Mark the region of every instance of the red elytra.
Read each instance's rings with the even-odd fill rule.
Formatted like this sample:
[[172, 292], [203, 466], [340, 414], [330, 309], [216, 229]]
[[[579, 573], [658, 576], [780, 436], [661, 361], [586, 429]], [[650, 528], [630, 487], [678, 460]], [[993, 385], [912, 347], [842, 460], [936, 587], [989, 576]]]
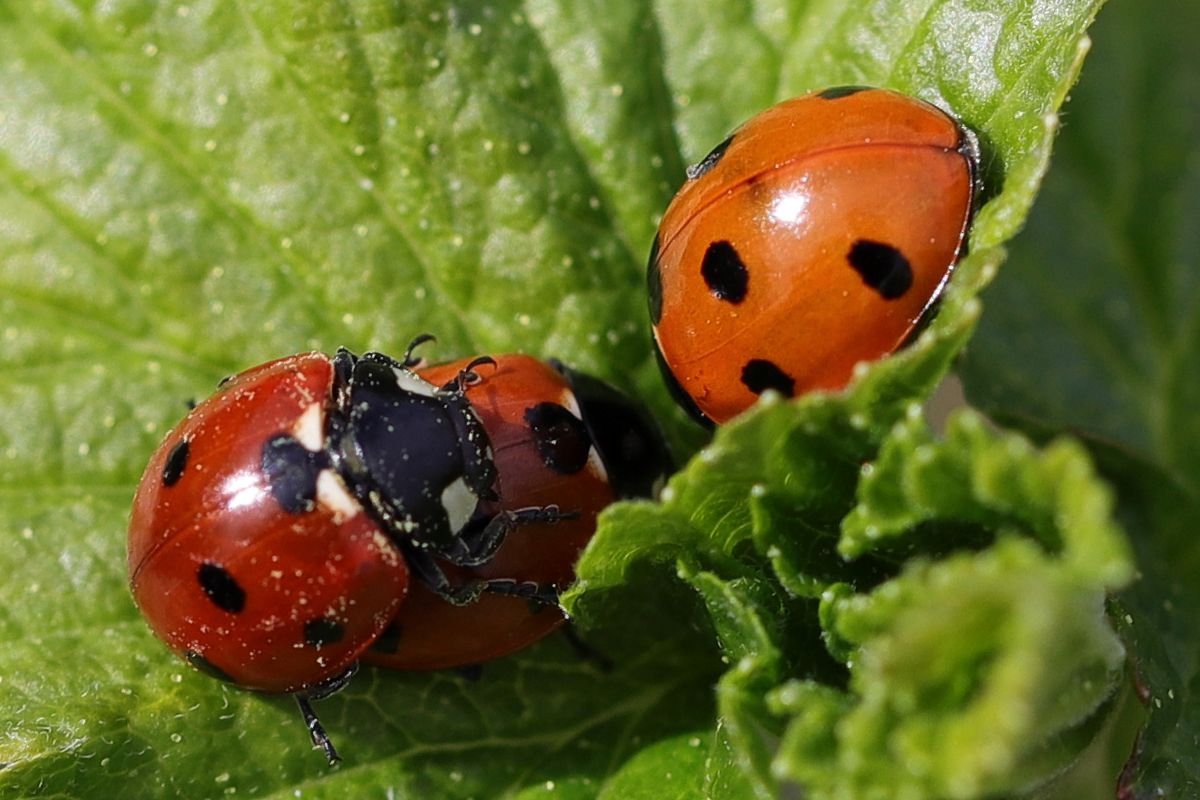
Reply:
[[247, 688], [268, 692], [300, 692], [342, 675], [385, 628], [404, 600], [409, 580], [407, 564], [330, 469], [321, 472], [315, 504], [301, 512], [282, 511], [263, 470], [263, 446], [275, 434], [289, 434], [313, 451], [319, 449], [333, 374], [330, 358], [318, 352], [283, 358], [240, 373], [192, 411], [166, 438], [150, 462], [137, 489], [129, 530], [128, 561], [131, 588], [138, 605], [154, 632], [181, 657], [204, 671]]
[[749, 407], [768, 388], [792, 397], [815, 389], [836, 390], [848, 384], [856, 364], [888, 355], [907, 342], [931, 311], [962, 251], [972, 214], [979, 158], [974, 139], [955, 119], [928, 103], [887, 90], [843, 87], [788, 100], [751, 119], [693, 169], [663, 217], [647, 269], [654, 336], [666, 377], [690, 411], [703, 421], [722, 423]]
[[[579, 516], [552, 524], [525, 524], [510, 534], [492, 560], [476, 568], [443, 567], [456, 586], [478, 579], [501, 578], [565, 587], [574, 579], [574, 565], [595, 530], [597, 513], [616, 498], [605, 468], [580, 422], [585, 414], [568, 379], [545, 362], [525, 355], [497, 355], [495, 368], [480, 367], [483, 380], [471, 389], [470, 400], [491, 440], [498, 476], [499, 502], [482, 502], [476, 515], [485, 518], [504, 510], [553, 505]], [[419, 583], [414, 583], [390, 630], [363, 657], [364, 662], [396, 669], [427, 670], [473, 665], [515, 652], [546, 636], [566, 621], [558, 607], [534, 604], [521, 597], [485, 594], [468, 606], [453, 606]], [[439, 386], [451, 379], [469, 360], [420, 369], [423, 378]]]

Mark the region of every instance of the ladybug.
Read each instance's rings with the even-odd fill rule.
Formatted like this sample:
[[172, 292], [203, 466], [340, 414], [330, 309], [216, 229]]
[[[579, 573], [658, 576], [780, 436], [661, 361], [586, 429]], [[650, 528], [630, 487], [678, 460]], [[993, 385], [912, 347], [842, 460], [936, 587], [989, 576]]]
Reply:
[[[541, 521], [522, 526], [520, 535], [507, 537], [492, 558], [477, 566], [446, 566], [446, 572], [455, 583], [470, 584], [507, 578], [542, 586], [563, 587], [574, 580], [574, 564], [595, 530], [597, 513], [616, 499], [652, 496], [663, 480], [671, 462], [663, 439], [643, 409], [603, 382], [571, 370], [556, 361], [546, 362], [524, 355], [502, 355], [471, 394], [471, 403], [491, 441], [498, 478], [495, 486], [500, 499], [481, 501], [463, 535], [501, 514], [559, 505], [574, 515], [551, 526]], [[468, 607], [444, 602], [427, 584], [417, 581], [390, 627], [362, 654], [364, 662], [397, 669], [426, 670], [471, 666], [517, 651], [548, 634], [568, 620], [560, 608], [552, 602], [531, 603], [518, 596], [488, 593]], [[419, 376], [437, 386], [450, 380], [470, 363], [460, 361], [419, 370]]]
[[486, 595], [514, 596], [539, 606], [556, 606], [554, 584], [470, 572], [492, 562], [510, 532], [524, 525], [550, 525], [582, 515], [554, 504], [503, 503], [492, 441], [468, 395], [487, 383], [480, 371], [498, 363], [488, 356], [467, 360], [436, 374], [437, 384], [418, 374], [414, 348], [433, 337], [423, 336], [413, 341], [400, 361], [379, 353], [308, 353], [272, 361], [227, 380], [168, 434], [148, 465], [135, 496], [129, 531], [128, 564], [132, 594], [154, 632], [185, 660], [213, 676], [256, 691], [294, 694], [316, 744], [334, 764], [338, 756], [309, 703], [345, 685], [363, 652], [392, 629], [412, 583], [444, 605], [466, 607]]
[[723, 423], [749, 407], [768, 388], [789, 397], [813, 390], [837, 390], [848, 384], [857, 363], [877, 359], [902, 347], [929, 318], [964, 247], [978, 189], [979, 155], [975, 136], [952, 117], [928, 103], [889, 90], [841, 86], [783, 102], [749, 120], [687, 172], [687, 180], [665, 212], [649, 256], [647, 280], [654, 339], [664, 376], [683, 406], [704, 424]]

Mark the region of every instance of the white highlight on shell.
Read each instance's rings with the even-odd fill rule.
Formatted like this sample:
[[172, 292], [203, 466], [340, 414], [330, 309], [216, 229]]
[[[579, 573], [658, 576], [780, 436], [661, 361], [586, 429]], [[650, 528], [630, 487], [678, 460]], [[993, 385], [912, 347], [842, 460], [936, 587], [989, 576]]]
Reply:
[[234, 473], [225, 479], [219, 490], [225, 499], [224, 504], [227, 509], [234, 510], [245, 507], [253, 507], [267, 491], [255, 471], [243, 470]]
[[778, 224], [788, 226], [797, 226], [807, 221], [807, 209], [809, 198], [809, 194], [799, 191], [788, 191], [780, 194], [771, 204], [769, 211], [770, 218]]

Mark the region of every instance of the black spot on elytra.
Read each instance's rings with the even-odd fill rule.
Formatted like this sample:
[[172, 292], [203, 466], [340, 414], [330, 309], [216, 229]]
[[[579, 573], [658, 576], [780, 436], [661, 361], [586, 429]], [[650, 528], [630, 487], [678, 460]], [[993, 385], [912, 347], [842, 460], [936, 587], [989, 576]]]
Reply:
[[893, 300], [901, 297], [912, 287], [913, 275], [910, 263], [899, 250], [888, 244], [866, 240], [858, 240], [852, 246], [847, 256], [848, 262], [859, 274], [866, 285], [875, 290], [886, 300]]
[[711, 243], [706, 251], [701, 264], [701, 274], [711, 294], [718, 299], [735, 305], [741, 303], [745, 298], [748, 288], [749, 273], [738, 252], [730, 242], [722, 240]]
[[656, 233], [651, 249], [647, 265], [647, 289], [649, 301], [649, 308], [653, 325], [657, 326], [661, 320], [662, 314], [662, 295], [663, 291], [662, 284], [661, 267], [659, 259], [660, 251], [660, 238]]
[[723, 157], [736, 135], [736, 133], [729, 136], [710, 151], [700, 162], [687, 168], [686, 173], [689, 180], [699, 179], [717, 165]]
[[214, 664], [198, 652], [188, 649], [185, 653], [185, 657], [189, 664], [199, 671], [215, 679], [231, 683], [236, 683], [235, 679], [226, 672]]
[[278, 434], [267, 441], [263, 447], [261, 465], [273, 495], [282, 508], [289, 513], [297, 514], [311, 511], [315, 506], [317, 478], [321, 470], [328, 466], [328, 456], [322, 451], [310, 451], [291, 435]]
[[230, 613], [239, 613], [244, 609], [246, 597], [244, 590], [226, 569], [216, 564], [209, 562], [204, 562], [198, 569], [197, 574], [198, 582], [205, 593], [218, 608]]
[[379, 635], [372, 643], [370, 649], [381, 654], [392, 655], [397, 654], [401, 642], [403, 631], [402, 626], [393, 620]]
[[341, 640], [345, 634], [344, 626], [336, 620], [326, 617], [322, 617], [308, 620], [304, 626], [304, 633], [305, 641], [308, 645], [318, 649], [337, 642]]
[[574, 393], [581, 417], [588, 431], [596, 454], [605, 468], [609, 483], [618, 498], [648, 497], [671, 470], [672, 459], [657, 425], [644, 407], [602, 380], [567, 368], [559, 362], [550, 362], [568, 381]]
[[741, 381], [751, 392], [758, 395], [769, 389], [777, 391], [787, 397], [794, 396], [795, 381], [774, 363], [768, 360], [760, 359], [752, 359], [742, 368]]
[[592, 443], [587, 427], [584, 422], [562, 405], [545, 401], [525, 410], [524, 418], [533, 435], [536, 448], [545, 465], [558, 474], [573, 474], [583, 469], [587, 462]]
[[845, 85], [826, 89], [817, 93], [816, 96], [822, 99], [829, 100], [834, 100], [848, 97], [863, 91], [869, 91], [872, 87], [857, 85]]
[[169, 487], [174, 485], [180, 480], [186, 467], [190, 446], [186, 439], [181, 439], [172, 449], [167, 458], [163, 468], [162, 477], [163, 486]]

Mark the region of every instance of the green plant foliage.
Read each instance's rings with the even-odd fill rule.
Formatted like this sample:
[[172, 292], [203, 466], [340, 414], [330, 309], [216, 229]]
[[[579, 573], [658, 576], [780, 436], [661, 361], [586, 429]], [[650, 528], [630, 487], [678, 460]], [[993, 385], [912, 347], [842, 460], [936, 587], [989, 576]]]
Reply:
[[1149, 719], [1122, 781], [1127, 798], [1200, 797], [1197, 702], [1200, 677], [1195, 621], [1200, 615], [1200, 539], [1200, 430], [1194, 410], [1200, 387], [1200, 326], [1196, 325], [1200, 283], [1200, 244], [1195, 223], [1200, 210], [1200, 72], [1191, 33], [1200, 23], [1200, 9], [1185, 1], [1115, 4], [1101, 16], [1095, 32], [1095, 52], [1074, 95], [1071, 120], [1056, 151], [1054, 164], [1026, 232], [1014, 243], [1011, 260], [988, 298], [988, 309], [961, 371], [971, 399], [996, 418], [1043, 436], [1066, 428], [1086, 438], [1116, 490], [1121, 520], [1130, 532], [1142, 579], [1121, 596], [1117, 619], [1131, 651], [1138, 694]]
[[[1149, 456], [1155, 470], [1139, 470], [1124, 451], [1091, 448], [1109, 485], [1077, 442], [1059, 439], [1043, 448], [958, 415], [936, 435], [919, 410], [970, 341], [984, 308], [979, 292], [996, 276], [1050, 166], [1059, 111], [1087, 52], [1087, 31], [1102, 0], [880, 0], [877, 2], [505, 1], [449, 4], [432, 0], [33, 0], [0, 4], [0, 797], [813, 798], [981, 798], [1038, 795], [1111, 730], [1128, 671], [1161, 707], [1151, 710], [1128, 788], [1196, 790], [1195, 634], [1169, 604], [1197, 609], [1187, 570], [1197, 564], [1193, 528], [1170, 510], [1195, 497], [1185, 401], [1170, 414], [1079, 426], [1050, 375], [1015, 386], [987, 379], [989, 365], [1041, 361], [991, 344], [1018, 326], [1041, 339], [1046, 328], [1017, 315], [1056, 298], [1050, 279], [984, 296], [993, 332], [975, 349], [967, 374], [973, 395], [998, 417], [1029, 417], [1048, 433], [1068, 426], [1106, 435]], [[638, 394], [662, 422], [682, 465], [659, 498], [608, 509], [565, 598], [586, 641], [614, 664], [583, 659], [558, 637], [486, 667], [482, 678], [363, 669], [347, 690], [317, 705], [346, 760], [334, 769], [313, 751], [291, 700], [244, 693], [191, 671], [150, 634], [126, 589], [125, 520], [142, 467], [189, 402], [226, 375], [282, 354], [341, 346], [397, 352], [417, 333], [438, 335], [431, 356], [517, 351], [556, 357]], [[984, 195], [970, 241], [935, 320], [896, 357], [858, 370], [847, 392], [787, 402], [771, 396], [708, 440], [670, 402], [650, 352], [643, 261], [682, 171], [748, 116], [780, 99], [838, 83], [889, 86], [937, 102], [978, 133], [984, 149]], [[1050, 192], [1051, 213], [1098, 189], [1150, 198], [1163, 154], [1136, 137], [1120, 146], [1153, 167], [1129, 183]], [[1192, 397], [1182, 366], [1192, 351], [1180, 341], [1171, 380], [1155, 385], [1171, 403]], [[1181, 329], [1195, 293], [1184, 269], [1153, 288], [1178, 301]], [[1072, 104], [1081, 129], [1104, 132], [1103, 101]], [[1141, 218], [1129, 217], [1122, 247], [1143, 244]], [[1194, 263], [1194, 240], [1160, 264]], [[1131, 25], [1121, 53], [1152, 27]], [[1087, 147], [1066, 153], [1088, 175]], [[1054, 272], [1021, 244], [1039, 275]], [[1187, 128], [1168, 130], [1181, 154]]]

